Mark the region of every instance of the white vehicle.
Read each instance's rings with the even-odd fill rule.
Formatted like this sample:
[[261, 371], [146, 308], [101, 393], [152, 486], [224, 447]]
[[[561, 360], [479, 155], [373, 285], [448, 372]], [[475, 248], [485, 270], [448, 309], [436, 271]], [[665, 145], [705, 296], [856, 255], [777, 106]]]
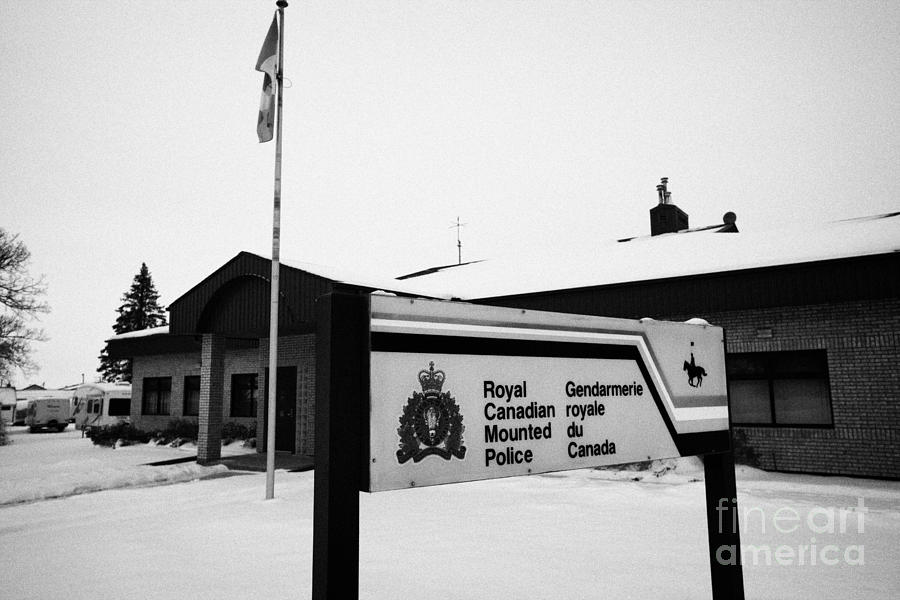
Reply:
[[15, 420], [16, 392], [15, 388], [4, 386], [0, 386], [0, 418], [5, 423], [10, 424]]
[[69, 398], [51, 397], [27, 400], [27, 411], [25, 419], [25, 424], [32, 433], [44, 429], [62, 431], [67, 427], [71, 414], [71, 406]]
[[75, 389], [73, 398], [75, 427], [82, 430], [130, 421], [132, 387], [130, 383], [95, 383], [81, 385]]
[[27, 414], [28, 401], [42, 399], [62, 399], [70, 402], [72, 395], [72, 390], [25, 389], [16, 391], [16, 405], [13, 425], [24, 425]]

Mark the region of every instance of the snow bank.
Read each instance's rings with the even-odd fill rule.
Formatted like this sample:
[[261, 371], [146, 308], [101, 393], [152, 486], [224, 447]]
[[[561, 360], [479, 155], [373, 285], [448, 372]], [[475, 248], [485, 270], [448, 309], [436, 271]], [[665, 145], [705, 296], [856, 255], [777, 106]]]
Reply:
[[[226, 472], [227, 468], [220, 465], [209, 467], [200, 466], [194, 462], [156, 467], [146, 466], [152, 462], [197, 455], [194, 444], [173, 448], [148, 444], [122, 447], [115, 449], [97, 446], [71, 427], [62, 433], [29, 433], [26, 427], [9, 427], [10, 445], [0, 448], [0, 505], [61, 497], [109, 489], [188, 481]], [[225, 447], [224, 452], [239, 452], [239, 449], [229, 450]]]
[[[427, 597], [474, 599], [710, 598], [704, 486], [698, 459], [651, 462], [646, 469], [592, 469], [360, 495], [360, 597], [378, 600]], [[23, 434], [14, 430], [14, 445], [0, 448], [0, 477], [37, 497], [47, 497], [50, 484], [29, 474], [46, 468], [56, 477], [81, 475], [97, 483], [107, 473], [109, 486], [118, 481], [140, 482], [146, 468], [167, 474], [168, 481], [191, 480], [173, 485], [118, 489], [49, 500], [0, 506], [0, 545], [4, 552], [0, 597], [18, 600], [64, 597], [73, 600], [104, 598], [302, 598], [311, 596], [313, 473], [276, 472], [275, 500], [264, 501], [265, 473], [195, 479], [196, 471], [140, 466], [145, 462], [186, 455], [177, 449], [148, 446], [101, 449], [74, 434]], [[742, 542], [755, 553], [745, 558], [744, 577], [748, 599], [894, 599], [900, 591], [896, 552], [900, 544], [900, 482], [776, 474], [739, 467], [738, 496]], [[812, 545], [819, 563], [779, 563], [775, 553], [807, 551]], [[845, 514], [845, 528], [828, 532], [828, 514]]]
[[613, 481], [634, 481], [638, 482], [676, 484], [700, 482], [704, 481], [704, 468], [702, 460], [698, 457], [686, 457], [682, 458], [662, 459], [622, 466], [597, 468], [592, 478]]

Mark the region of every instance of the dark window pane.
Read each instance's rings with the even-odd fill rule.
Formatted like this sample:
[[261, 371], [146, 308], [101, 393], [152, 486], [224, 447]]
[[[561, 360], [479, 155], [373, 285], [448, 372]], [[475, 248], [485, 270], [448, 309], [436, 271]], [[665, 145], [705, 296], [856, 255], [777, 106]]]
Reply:
[[157, 378], [144, 378], [143, 382], [142, 397], [142, 414], [149, 415], [156, 414], [156, 402], [157, 382]]
[[109, 401], [109, 416], [127, 416], [130, 414], [131, 400], [130, 398], [111, 398]]
[[804, 351], [800, 352], [782, 352], [772, 353], [772, 368], [774, 377], [793, 376], [824, 376], [827, 372], [827, 361], [824, 351]]
[[774, 388], [776, 419], [777, 424], [831, 425], [831, 415], [828, 386], [824, 379], [775, 379]]
[[257, 374], [238, 374], [232, 375], [231, 406], [231, 416], [240, 417], [252, 417], [256, 416], [257, 404]]
[[768, 380], [731, 380], [729, 384], [729, 393], [731, 416], [732, 422], [740, 424], [768, 424], [772, 423], [771, 407]]
[[170, 397], [171, 393], [169, 389], [164, 390], [160, 390], [158, 400], [158, 414], [165, 415], [171, 414], [169, 412]]
[[184, 397], [183, 414], [187, 416], [198, 416], [200, 403], [200, 376], [186, 376], [184, 382]]
[[169, 401], [171, 393], [171, 377], [158, 377], [156, 378], [145, 378], [143, 382], [142, 405], [142, 414], [153, 415], [169, 415]]
[[801, 351], [746, 353], [727, 355], [726, 360], [729, 382], [729, 391], [732, 422], [739, 424], [771, 424], [785, 426], [810, 425], [832, 425], [827, 355], [826, 350], [805, 350]]
[[763, 377], [766, 373], [766, 361], [765, 354], [735, 354], [726, 356], [726, 370], [729, 378]]

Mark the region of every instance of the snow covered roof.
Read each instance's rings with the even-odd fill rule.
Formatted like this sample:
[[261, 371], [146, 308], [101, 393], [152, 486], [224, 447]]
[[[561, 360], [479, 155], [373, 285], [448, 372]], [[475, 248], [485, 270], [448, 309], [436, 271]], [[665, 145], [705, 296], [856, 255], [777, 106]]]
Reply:
[[16, 397], [17, 401], [43, 399], [50, 399], [69, 398], [72, 394], [71, 390], [39, 389], [33, 389], [31, 390], [23, 390], [17, 391]]
[[632, 239], [625, 243], [611, 242], [598, 245], [593, 253], [565, 253], [564, 249], [548, 249], [536, 255], [484, 261], [440, 269], [403, 281], [407, 283], [418, 282], [424, 292], [441, 297], [449, 293], [453, 297], [465, 300], [642, 281], [889, 253], [900, 251], [900, 212], [819, 224], [792, 225], [789, 229], [721, 234], [684, 232]]
[[130, 392], [132, 385], [128, 382], [117, 382], [113, 383], [107, 382], [98, 382], [94, 383], [86, 383], [78, 386], [82, 391], [87, 388], [93, 388], [104, 392], [125, 391]]
[[433, 286], [423, 286], [417, 281], [397, 280], [385, 274], [367, 272], [363, 273], [342, 267], [336, 267], [287, 259], [283, 259], [281, 264], [339, 283], [389, 292], [444, 299], [449, 299], [450, 295], [445, 292], [434, 291]]
[[[700, 232], [715, 233], [736, 233], [739, 231], [733, 220], [722, 223], [680, 230], [674, 233], [680, 234]], [[658, 236], [649, 235], [634, 236], [617, 240], [619, 242], [625, 242], [642, 239], [647, 239]], [[735, 213], [727, 213], [726, 218], [729, 214], [733, 216]], [[671, 234], [662, 234], [666, 236]]]
[[169, 326], [160, 326], [162, 327], [151, 328], [119, 334], [107, 339], [106, 341], [127, 339], [132, 338], [146, 337], [156, 335], [163, 335], [169, 333]]

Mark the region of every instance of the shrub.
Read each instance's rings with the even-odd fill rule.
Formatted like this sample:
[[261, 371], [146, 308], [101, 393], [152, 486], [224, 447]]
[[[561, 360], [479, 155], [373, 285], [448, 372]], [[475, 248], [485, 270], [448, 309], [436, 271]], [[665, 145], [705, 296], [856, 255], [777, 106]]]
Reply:
[[181, 438], [185, 440], [196, 441], [198, 437], [199, 425], [197, 421], [185, 419], [178, 419], [170, 421], [164, 433], [169, 434], [175, 438]]
[[[122, 440], [121, 445], [128, 445], [132, 443], [146, 443], [152, 441], [160, 445], [166, 444], [176, 448], [188, 442], [197, 442], [200, 425], [195, 421], [187, 419], [174, 419], [169, 421], [165, 429], [151, 433], [140, 430], [128, 423], [122, 423], [87, 430], [87, 436], [97, 445], [113, 447], [117, 445], [117, 441]], [[253, 440], [255, 445], [256, 423], [249, 426], [233, 422], [223, 424], [222, 433], [223, 445], [227, 445], [236, 440]]]
[[95, 445], [114, 447], [119, 440], [123, 440], [123, 446], [135, 442], [147, 443], [150, 439], [152, 435], [136, 428], [129, 423], [120, 423], [112, 425], [108, 425], [98, 428], [91, 428], [86, 431], [87, 435]]
[[748, 442], [746, 432], [742, 430], [737, 429], [732, 431], [732, 440], [734, 457], [735, 463], [759, 468], [760, 464], [760, 459], [754, 448]]
[[173, 419], [168, 422], [165, 429], [154, 432], [151, 437], [152, 441], [160, 445], [169, 445], [173, 447], [177, 447], [189, 442], [195, 442], [198, 437], [199, 426], [197, 422], [187, 419]]
[[9, 441], [5, 427], [6, 427], [5, 422], [0, 417], [0, 446], [8, 445]]
[[226, 422], [222, 428], [222, 440], [247, 440], [256, 436], [256, 422], [253, 422], [252, 426], [248, 426], [234, 422]]

